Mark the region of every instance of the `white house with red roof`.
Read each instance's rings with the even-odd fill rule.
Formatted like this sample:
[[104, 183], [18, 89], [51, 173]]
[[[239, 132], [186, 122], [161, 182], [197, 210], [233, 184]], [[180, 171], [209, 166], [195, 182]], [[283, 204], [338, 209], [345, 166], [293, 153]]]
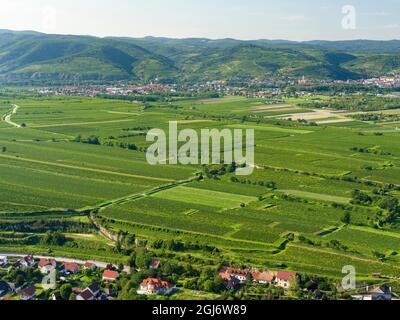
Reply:
[[253, 281], [262, 284], [273, 284], [275, 279], [276, 272], [266, 271], [261, 272], [259, 271], [253, 271], [252, 274]]
[[247, 269], [244, 270], [231, 268], [222, 268], [219, 272], [219, 276], [224, 279], [224, 280], [229, 281], [233, 278], [239, 280], [240, 284], [244, 284], [246, 282], [247, 278], [250, 273], [251, 272]]
[[87, 261], [86, 263], [85, 261], [84, 268], [84, 269], [89, 270], [95, 270], [97, 267], [95, 263]]
[[116, 281], [119, 277], [119, 273], [116, 271], [110, 270], [106, 269], [108, 270], [104, 270], [102, 277], [102, 280], [105, 281]]
[[34, 267], [36, 263], [34, 257], [32, 256], [26, 256], [20, 259], [15, 263], [15, 267], [20, 268], [27, 269], [25, 268], [30, 268]]
[[139, 294], [145, 295], [166, 294], [170, 293], [173, 289], [173, 287], [169, 282], [156, 278], [150, 278], [143, 280], [143, 281], [140, 285], [140, 289], [136, 292]]
[[80, 272], [80, 268], [79, 264], [71, 262], [62, 262], [61, 268], [61, 272], [66, 275], [71, 275], [76, 274]]
[[56, 261], [52, 259], [49, 259], [41, 258], [38, 263], [38, 267], [41, 273], [44, 274], [49, 274], [54, 270], [56, 269]]
[[283, 271], [278, 271], [276, 277], [275, 281], [275, 285], [286, 289], [290, 287], [291, 283], [296, 280], [296, 278], [297, 274], [295, 272]]

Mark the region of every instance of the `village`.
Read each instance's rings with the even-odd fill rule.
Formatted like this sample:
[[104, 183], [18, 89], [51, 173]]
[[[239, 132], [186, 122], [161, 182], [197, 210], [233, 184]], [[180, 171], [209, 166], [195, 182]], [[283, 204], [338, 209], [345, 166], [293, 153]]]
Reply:
[[[71, 300], [84, 301], [107, 300], [117, 300], [120, 294], [121, 287], [119, 282], [124, 278], [128, 279], [132, 271], [140, 274], [141, 270], [134, 270], [126, 266], [120, 265], [116, 266], [110, 263], [87, 261], [74, 261], [70, 259], [63, 259], [28, 255], [19, 257], [1, 255], [0, 260], [0, 271], [6, 271], [8, 275], [1, 278], [0, 272], [0, 300], [52, 300], [56, 301]], [[312, 280], [301, 289], [299, 285], [301, 277], [298, 273], [285, 270], [261, 270], [254, 268], [244, 269], [222, 266], [215, 276], [222, 281], [225, 292], [237, 292], [244, 288], [276, 288], [286, 295], [288, 292], [301, 291], [305, 294], [312, 292], [317, 299], [323, 297], [323, 290], [320, 290], [322, 284]], [[141, 277], [134, 294], [150, 299], [157, 296], [162, 296], [166, 298], [183, 290], [184, 286], [172, 283], [172, 281], [159, 277]], [[387, 286], [370, 286], [366, 285], [353, 292], [348, 298], [352, 300], [398, 300], [398, 296], [392, 292], [392, 288]], [[157, 259], [152, 259], [147, 269], [155, 271], [161, 267], [161, 261]], [[199, 294], [198, 290], [193, 290], [193, 293]]]
[[[29, 255], [19, 257], [0, 255], [0, 271], [7, 271], [8, 277], [2, 277], [13, 281], [0, 280], [0, 300], [42, 300], [46, 299], [55, 300], [78, 300], [82, 301], [105, 300], [112, 300], [117, 298], [119, 293], [116, 284], [122, 275], [129, 274], [130, 268], [122, 265], [116, 266], [110, 263], [87, 261], [80, 261], [74, 262], [70, 259], [63, 260], [54, 258]], [[296, 279], [296, 273], [285, 271], [273, 271], [243, 270], [224, 267], [216, 274], [226, 282], [226, 290], [235, 290], [249, 282], [261, 285], [271, 285], [288, 289]], [[165, 280], [158, 278], [147, 278], [142, 280], [137, 290], [137, 295], [167, 295], [180, 290], [180, 288]], [[160, 269], [161, 262], [157, 259], [153, 259], [149, 265], [149, 269]]]

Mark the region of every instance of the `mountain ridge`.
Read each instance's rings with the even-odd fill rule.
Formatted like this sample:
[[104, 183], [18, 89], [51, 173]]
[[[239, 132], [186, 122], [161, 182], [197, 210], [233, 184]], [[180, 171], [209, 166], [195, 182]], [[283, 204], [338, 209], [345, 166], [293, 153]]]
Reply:
[[274, 77], [304, 77], [331, 80], [342, 80], [376, 76], [400, 71], [400, 40], [381, 41], [377, 40], [357, 40], [329, 41], [319, 40], [300, 42], [285, 40], [250, 40], [193, 38], [179, 39], [152, 36], [139, 38], [121, 37], [103, 37], [47, 34], [33, 31], [16, 31], [0, 29], [0, 78], [3, 82], [36, 81], [83, 81], [122, 80], [178, 82], [183, 81], [194, 82], [226, 79], [264, 79]]

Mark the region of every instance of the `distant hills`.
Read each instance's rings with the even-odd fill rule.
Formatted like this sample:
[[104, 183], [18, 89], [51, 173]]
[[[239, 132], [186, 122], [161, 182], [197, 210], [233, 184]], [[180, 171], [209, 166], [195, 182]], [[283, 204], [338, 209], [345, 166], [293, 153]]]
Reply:
[[400, 70], [400, 41], [375, 41], [363, 40], [330, 42], [324, 41], [297, 42], [281, 40], [268, 40], [246, 41], [231, 39], [212, 40], [199, 38], [185, 39], [176, 39], [149, 37], [141, 38], [100, 38], [88, 36], [49, 35], [31, 31], [19, 32], [0, 30], [0, 80], [4, 82], [55, 81], [70, 81], [132, 80], [147, 81], [158, 79], [166, 82], [219, 80], [224, 79], [263, 79], [280, 76], [299, 77], [303, 76], [320, 79], [353, 79], [381, 75]]

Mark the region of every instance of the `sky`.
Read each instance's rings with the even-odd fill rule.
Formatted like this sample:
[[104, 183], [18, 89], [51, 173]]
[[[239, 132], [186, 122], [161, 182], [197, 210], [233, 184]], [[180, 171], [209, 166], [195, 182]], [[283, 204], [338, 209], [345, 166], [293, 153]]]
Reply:
[[1, 0], [0, 15], [0, 29], [29, 30], [58, 34], [72, 34], [102, 36], [122, 36], [137, 37], [152, 36], [182, 38], [209, 38], [213, 39], [230, 38], [249, 40], [254, 39], [282, 39], [302, 41], [309, 40], [335, 40], [366, 39], [387, 40], [400, 38], [400, 0], [223, 0]]

